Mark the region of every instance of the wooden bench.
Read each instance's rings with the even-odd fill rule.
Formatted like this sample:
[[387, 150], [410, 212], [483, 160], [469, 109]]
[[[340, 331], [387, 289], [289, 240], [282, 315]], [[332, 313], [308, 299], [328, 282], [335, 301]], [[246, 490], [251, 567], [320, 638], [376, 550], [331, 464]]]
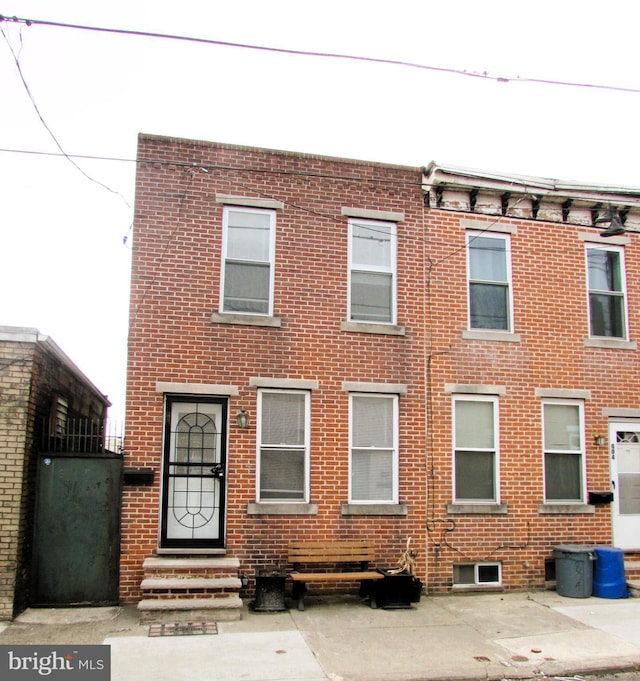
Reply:
[[[306, 582], [337, 582], [360, 581], [362, 594], [364, 581], [384, 579], [384, 575], [368, 568], [369, 562], [375, 561], [374, 542], [363, 540], [352, 540], [350, 541], [339, 541], [293, 542], [289, 544], [288, 560], [293, 566], [293, 571], [288, 575], [293, 581], [293, 598], [297, 600], [297, 609], [304, 611], [304, 596], [307, 589]], [[376, 607], [375, 591], [369, 589], [370, 604], [372, 608]], [[333, 564], [333, 569], [317, 570], [318, 566]], [[301, 571], [301, 565], [309, 565], [310, 571]]]

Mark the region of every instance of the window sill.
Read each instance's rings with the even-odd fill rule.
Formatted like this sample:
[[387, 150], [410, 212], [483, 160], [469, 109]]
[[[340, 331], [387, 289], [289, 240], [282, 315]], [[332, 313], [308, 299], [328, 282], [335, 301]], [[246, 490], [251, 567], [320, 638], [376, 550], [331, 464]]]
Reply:
[[247, 505], [247, 515], [317, 515], [318, 511], [318, 504], [304, 503], [294, 503], [276, 502], [272, 503], [256, 502], [249, 502]]
[[365, 503], [361, 504], [343, 503], [341, 506], [341, 513], [343, 516], [364, 515], [408, 516], [408, 506], [405, 504], [371, 504]]
[[499, 515], [504, 515], [508, 514], [508, 505], [491, 503], [487, 504], [475, 503], [454, 503], [450, 504], [447, 504], [446, 509], [447, 514], [476, 514]]
[[476, 329], [473, 330], [463, 330], [461, 335], [462, 339], [469, 340], [478, 340], [491, 341], [521, 343], [521, 335], [505, 331], [480, 330]]
[[543, 503], [538, 506], [538, 513], [541, 514], [569, 515], [574, 514], [595, 514], [595, 506], [581, 503]]
[[211, 323], [219, 323], [237, 325], [243, 325], [269, 327], [281, 327], [282, 323], [280, 318], [266, 315], [236, 314], [228, 313], [212, 313], [210, 319]]
[[455, 584], [451, 586], [452, 593], [479, 592], [485, 592], [500, 593], [504, 592], [504, 588], [500, 585], [490, 584], [492, 585], [470, 584], [469, 585], [463, 584]]
[[183, 549], [179, 548], [173, 548], [159, 547], [155, 549], [155, 554], [161, 556], [161, 555], [180, 556], [184, 555], [193, 556], [197, 555], [204, 556], [224, 556], [227, 554], [227, 550], [223, 548], [214, 549], [196, 548]]
[[341, 331], [360, 333], [364, 333], [390, 335], [394, 335], [405, 336], [405, 328], [401, 326], [361, 322], [341, 322], [340, 327]]
[[637, 341], [627, 341], [618, 339], [602, 338], [586, 338], [584, 341], [584, 347], [630, 350], [637, 350]]

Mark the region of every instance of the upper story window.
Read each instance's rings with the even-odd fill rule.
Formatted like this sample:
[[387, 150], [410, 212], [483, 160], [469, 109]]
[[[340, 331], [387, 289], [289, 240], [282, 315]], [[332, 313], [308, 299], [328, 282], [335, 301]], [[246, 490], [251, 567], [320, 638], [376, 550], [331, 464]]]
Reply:
[[229, 206], [225, 206], [223, 224], [224, 229], [221, 304], [221, 312], [271, 315], [273, 306], [274, 254], [275, 230], [275, 211]]
[[259, 390], [258, 416], [258, 502], [308, 502], [309, 438], [309, 422], [310, 394], [306, 391], [270, 390]]
[[584, 469], [583, 402], [567, 402], [555, 401], [543, 403], [543, 429], [545, 502], [580, 502], [584, 500]]
[[349, 321], [369, 323], [395, 323], [396, 253], [396, 223], [351, 219], [349, 225]]
[[496, 397], [474, 396], [454, 397], [454, 501], [459, 502], [499, 502], [498, 461], [498, 401]]
[[350, 399], [350, 470], [349, 499], [350, 503], [398, 503], [398, 395], [362, 394], [351, 394]]
[[587, 250], [590, 332], [590, 336], [623, 339], [627, 339], [627, 315], [625, 289], [625, 280], [623, 250], [618, 247], [611, 247], [589, 246]]
[[468, 256], [469, 304], [469, 329], [480, 329], [512, 331], [512, 309], [510, 253], [510, 239], [508, 235], [502, 234], [483, 233], [468, 231], [467, 236]]

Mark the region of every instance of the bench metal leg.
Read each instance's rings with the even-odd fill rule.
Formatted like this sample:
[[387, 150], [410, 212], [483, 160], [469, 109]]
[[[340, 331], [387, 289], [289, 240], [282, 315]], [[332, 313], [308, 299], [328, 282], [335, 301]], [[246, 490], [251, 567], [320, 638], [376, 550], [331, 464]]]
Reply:
[[377, 608], [376, 593], [377, 586], [376, 585], [376, 580], [372, 580], [361, 580], [359, 593], [361, 597], [369, 597], [370, 608]]
[[297, 600], [297, 609], [300, 611], [304, 611], [305, 607], [304, 601], [304, 597], [306, 590], [306, 583], [302, 582], [296, 581], [293, 586], [292, 594], [293, 598]]

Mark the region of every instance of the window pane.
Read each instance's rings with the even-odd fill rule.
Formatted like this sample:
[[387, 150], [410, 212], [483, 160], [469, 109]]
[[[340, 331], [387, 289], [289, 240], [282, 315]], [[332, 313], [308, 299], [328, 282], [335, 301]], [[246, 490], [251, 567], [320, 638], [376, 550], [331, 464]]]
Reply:
[[261, 453], [260, 478], [260, 499], [265, 500], [304, 500], [304, 466], [305, 454], [303, 450], [263, 449]]
[[469, 240], [470, 276], [471, 280], [477, 280], [499, 282], [507, 282], [506, 243], [504, 239], [492, 238], [470, 235]]
[[591, 331], [591, 336], [602, 336], [620, 338], [625, 338], [624, 309], [624, 301], [622, 296], [618, 295], [614, 295], [590, 293], [589, 299], [590, 303]]
[[640, 515], [640, 475], [635, 473], [631, 474], [627, 473], [620, 473], [618, 480], [619, 513], [623, 515]]
[[392, 322], [392, 278], [391, 274], [374, 273], [352, 272], [351, 287], [351, 319], [366, 321]]
[[393, 423], [394, 403], [392, 398], [382, 398], [354, 396], [352, 400], [352, 443], [354, 447], [368, 447], [391, 448], [394, 443], [394, 427]]
[[305, 445], [305, 393], [272, 393], [264, 392], [262, 396], [262, 425], [261, 441], [263, 445]]
[[455, 419], [456, 437], [455, 444], [456, 448], [474, 448], [495, 449], [493, 402], [487, 401], [472, 401], [456, 400], [455, 405]]
[[508, 309], [508, 287], [504, 285], [470, 283], [470, 322], [471, 328], [475, 328], [505, 330], [509, 330]]
[[227, 258], [234, 260], [244, 260], [264, 262], [269, 262], [270, 225], [271, 217], [269, 213], [258, 213], [235, 211], [229, 211], [228, 216]]
[[455, 495], [457, 500], [474, 500], [493, 501], [495, 497], [494, 472], [494, 452], [471, 452], [457, 451], [455, 457]]
[[393, 458], [392, 451], [352, 451], [352, 501], [393, 501]]
[[544, 450], [576, 451], [581, 449], [580, 418], [578, 405], [544, 404]]
[[262, 265], [242, 263], [227, 262], [225, 270], [224, 295], [224, 311], [231, 312], [243, 312], [269, 314], [269, 300], [270, 270], [269, 265]]
[[352, 266], [370, 266], [387, 268], [391, 267], [391, 243], [392, 225], [386, 225], [380, 224], [372, 225], [352, 224]]
[[500, 567], [496, 564], [477, 565], [478, 577], [478, 583], [500, 583]]
[[545, 468], [546, 500], [562, 500], [577, 501], [581, 500], [581, 456], [574, 454], [560, 454], [546, 453], [545, 458]]
[[454, 584], [475, 584], [475, 564], [454, 564], [453, 568], [454, 576]]
[[595, 249], [589, 249], [588, 254], [589, 290], [622, 292], [620, 260], [620, 253], [616, 251], [610, 251]]

